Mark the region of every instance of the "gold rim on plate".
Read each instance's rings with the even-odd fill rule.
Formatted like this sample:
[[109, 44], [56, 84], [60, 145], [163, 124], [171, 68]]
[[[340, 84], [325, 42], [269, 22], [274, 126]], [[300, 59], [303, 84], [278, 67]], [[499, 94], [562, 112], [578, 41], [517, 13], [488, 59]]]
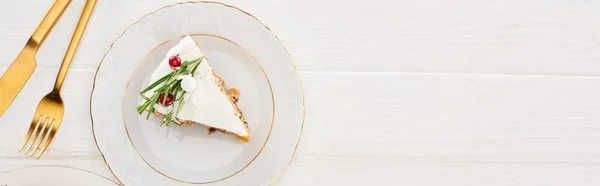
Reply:
[[272, 107], [273, 111], [272, 113], [271, 122], [268, 134], [258, 153], [243, 167], [232, 174], [216, 180], [201, 182], [195, 182], [187, 181], [175, 178], [166, 174], [150, 164], [141, 154], [138, 150], [135, 144], [131, 139], [125, 118], [125, 101], [127, 97], [127, 90], [132, 79], [139, 67], [145, 60], [148, 56], [158, 48], [169, 42], [173, 41], [177, 39], [185, 37], [185, 35], [172, 38], [160, 44], [147, 53], [143, 59], [139, 61], [126, 86], [125, 93], [123, 98], [122, 109], [122, 117], [125, 129], [128, 139], [132, 145], [137, 155], [150, 167], [162, 175], [176, 181], [184, 183], [195, 184], [207, 184], [222, 181], [234, 176], [245, 169], [256, 160], [256, 159], [261, 153], [269, 140], [272, 130], [274, 124], [275, 114], [275, 106], [274, 95], [270, 81], [263, 68], [259, 61], [248, 51], [237, 43], [226, 38], [219, 36], [211, 34], [188, 34], [191, 36], [204, 36], [213, 37], [224, 40], [234, 45], [242, 50], [251, 57], [254, 62], [258, 65], [267, 81], [271, 95]]
[[163, 9], [183, 4], [215, 4], [220, 5], [237, 10], [244, 14], [248, 15], [263, 25], [265, 29], [272, 33], [275, 38], [279, 41], [281, 45], [287, 53], [298, 76], [300, 85], [300, 88], [302, 92], [302, 120], [301, 124], [300, 133], [293, 152], [291, 157], [287, 164], [275, 178], [270, 185], [272, 185], [281, 177], [282, 173], [286, 170], [293, 159], [296, 153], [300, 143], [303, 133], [304, 124], [306, 112], [305, 109], [305, 102], [304, 89], [297, 68], [289, 51], [283, 44], [281, 40], [269, 27], [264, 24], [261, 20], [247, 12], [237, 7], [219, 2], [209, 1], [196, 1], [194, 2], [190, 1], [188, 2], [182, 2], [170, 5], [164, 6], [156, 10], [144, 15], [136, 21], [128, 26], [111, 44], [106, 52], [103, 56], [98, 66], [94, 77], [92, 90], [90, 94], [90, 116], [92, 124], [92, 131], [94, 139], [95, 144], [101, 155], [103, 160], [109, 169], [109, 170], [117, 180], [119, 183], [124, 184], [113, 171], [109, 164], [106, 161], [104, 154], [98, 145], [94, 129], [94, 122], [91, 107], [92, 101], [92, 97], [94, 93], [96, 85], [96, 79], [100, 68], [106, 56], [110, 51], [114, 45], [116, 41], [124, 35], [131, 27], [139, 22], [144, 18], [149, 15], [153, 14]]

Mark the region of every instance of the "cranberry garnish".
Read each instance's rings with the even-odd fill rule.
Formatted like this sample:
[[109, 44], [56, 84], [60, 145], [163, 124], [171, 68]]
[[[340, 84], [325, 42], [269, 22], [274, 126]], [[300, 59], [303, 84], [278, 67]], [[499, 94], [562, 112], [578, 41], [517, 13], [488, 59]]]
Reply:
[[171, 68], [175, 68], [180, 67], [182, 63], [181, 64], [181, 59], [177, 56], [179, 55], [174, 55], [169, 58], [169, 64]]
[[166, 101], [164, 95], [165, 94], [161, 94], [159, 98], [159, 103], [163, 105], [164, 106], [168, 106], [172, 105], [174, 97], [174, 95], [170, 93], [169, 93], [166, 98]]

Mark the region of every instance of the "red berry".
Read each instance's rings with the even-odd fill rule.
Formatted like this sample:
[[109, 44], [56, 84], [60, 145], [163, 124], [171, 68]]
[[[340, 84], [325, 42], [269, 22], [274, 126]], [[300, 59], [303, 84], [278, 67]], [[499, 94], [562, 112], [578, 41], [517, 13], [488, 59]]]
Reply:
[[174, 95], [170, 93], [169, 93], [166, 98], [166, 101], [164, 95], [165, 94], [161, 94], [159, 98], [159, 103], [163, 105], [164, 106], [168, 106], [172, 105], [174, 97]]
[[175, 56], [171, 56], [169, 59], [169, 64], [171, 68], [173, 68], [180, 67], [182, 63], [181, 64], [181, 59], [177, 56], [179, 55], [173, 55]]

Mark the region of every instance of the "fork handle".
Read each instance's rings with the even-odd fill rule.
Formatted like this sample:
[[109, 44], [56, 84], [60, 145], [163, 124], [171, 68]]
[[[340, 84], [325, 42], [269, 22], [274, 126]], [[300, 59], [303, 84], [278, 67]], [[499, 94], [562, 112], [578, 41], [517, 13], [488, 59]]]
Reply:
[[97, 0], [87, 0], [87, 1], [83, 10], [76, 28], [65, 55], [58, 74], [53, 91], [58, 93], [62, 86], [68, 70], [72, 60], [80, 41], [86, 27], [89, 19], [91, 15]]
[[35, 46], [36, 49], [42, 44], [46, 37], [52, 29], [57, 21], [62, 15], [68, 5], [70, 4], [71, 0], [56, 0], [49, 11], [44, 18], [30, 38], [28, 42], [28, 46], [29, 45]]

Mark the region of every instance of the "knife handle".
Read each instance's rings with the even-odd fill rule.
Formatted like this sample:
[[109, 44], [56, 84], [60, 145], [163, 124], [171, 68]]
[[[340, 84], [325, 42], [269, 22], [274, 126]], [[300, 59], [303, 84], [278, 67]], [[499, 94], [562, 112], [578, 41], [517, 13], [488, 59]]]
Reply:
[[54, 26], [55, 24], [62, 15], [66, 9], [66, 7], [70, 4], [71, 0], [56, 0], [46, 15], [33, 34], [29, 40], [27, 44], [28, 47], [32, 47], [37, 49], [42, 44], [46, 37]]

